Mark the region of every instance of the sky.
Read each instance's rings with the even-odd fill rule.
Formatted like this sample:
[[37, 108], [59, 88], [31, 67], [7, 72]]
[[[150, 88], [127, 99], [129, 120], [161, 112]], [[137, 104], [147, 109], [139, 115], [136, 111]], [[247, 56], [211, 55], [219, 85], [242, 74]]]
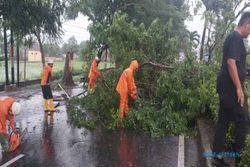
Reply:
[[195, 6], [195, 5], [197, 2], [197, 0], [192, 0], [190, 1], [189, 2], [190, 7], [189, 10], [190, 14], [193, 16], [191, 20], [186, 20], [185, 23], [186, 26], [189, 31], [197, 31], [199, 35], [201, 35], [203, 30], [204, 22], [204, 20], [202, 18], [202, 14], [205, 9], [203, 6], [195, 16], [194, 14], [194, 10], [193, 10]]
[[85, 41], [89, 39], [90, 35], [87, 29], [89, 24], [91, 23], [86, 16], [80, 15], [74, 20], [65, 21], [62, 26], [63, 27], [64, 35], [62, 37], [64, 42], [68, 42], [67, 41], [70, 37], [74, 36], [78, 43], [79, 44], [83, 41]]
[[[68, 39], [73, 36], [75, 37], [78, 43], [79, 45], [80, 43], [80, 42], [88, 40], [90, 36], [90, 34], [87, 29], [89, 24], [92, 22], [88, 21], [88, 17], [81, 15], [80, 15], [74, 20], [70, 20], [63, 23], [63, 27], [64, 35], [62, 36], [64, 42], [67, 42]], [[194, 31], [196, 30], [200, 34], [202, 33], [203, 23], [204, 22], [200, 20], [201, 18], [201, 16], [196, 16], [190, 21], [186, 21], [185, 23], [187, 27], [190, 31]]]

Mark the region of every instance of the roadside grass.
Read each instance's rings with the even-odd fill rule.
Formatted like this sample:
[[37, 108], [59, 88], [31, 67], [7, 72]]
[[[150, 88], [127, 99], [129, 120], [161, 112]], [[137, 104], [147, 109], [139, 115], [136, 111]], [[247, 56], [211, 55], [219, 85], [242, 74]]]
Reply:
[[[40, 62], [27, 62], [26, 65], [26, 80], [30, 80], [39, 79], [41, 78], [42, 67], [42, 63]], [[87, 70], [85, 69], [89, 69], [85, 67], [89, 64], [86, 62], [81, 61], [79, 60], [75, 60], [73, 64], [73, 73], [79, 76], [81, 76], [79, 77], [75, 79], [80, 80], [82, 75], [83, 76], [81, 73], [85, 73], [83, 72]], [[58, 62], [54, 62], [54, 64], [53, 71], [55, 76], [61, 77], [64, 67], [64, 61], [60, 61]], [[5, 81], [5, 69], [4, 62], [0, 62], [0, 84], [4, 83]], [[20, 65], [20, 81], [24, 81], [24, 63], [25, 62], [21, 61], [19, 67]], [[99, 66], [100, 69], [105, 68], [114, 67], [114, 65], [110, 63], [101, 62]], [[9, 77], [10, 82], [11, 80], [11, 64], [9, 61], [8, 67]], [[16, 82], [17, 76], [17, 65], [15, 61], [14, 66], [15, 77], [14, 75], [15, 80]]]
[[[26, 80], [40, 79], [42, 70], [42, 63], [40, 62], [27, 62], [26, 65]], [[64, 66], [64, 62], [62, 61], [58, 62], [55, 62], [54, 64], [53, 71], [55, 74], [58, 73], [62, 73]], [[75, 61], [73, 65], [73, 71], [78, 71], [76, 72], [83, 71], [83, 67], [87, 64], [85, 62], [77, 61]], [[0, 62], [0, 83], [4, 83], [5, 81], [5, 67], [3, 62]], [[24, 62], [20, 62], [20, 81], [24, 81]], [[11, 63], [8, 64], [9, 79], [11, 82]], [[15, 80], [17, 79], [17, 67], [16, 63], [14, 64]]]

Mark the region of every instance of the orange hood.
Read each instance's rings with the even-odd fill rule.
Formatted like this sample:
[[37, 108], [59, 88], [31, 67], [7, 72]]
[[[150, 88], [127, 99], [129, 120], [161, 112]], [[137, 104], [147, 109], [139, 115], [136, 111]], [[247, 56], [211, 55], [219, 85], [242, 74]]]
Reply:
[[133, 70], [134, 71], [138, 69], [139, 67], [138, 61], [137, 60], [133, 60], [130, 64], [129, 68]]

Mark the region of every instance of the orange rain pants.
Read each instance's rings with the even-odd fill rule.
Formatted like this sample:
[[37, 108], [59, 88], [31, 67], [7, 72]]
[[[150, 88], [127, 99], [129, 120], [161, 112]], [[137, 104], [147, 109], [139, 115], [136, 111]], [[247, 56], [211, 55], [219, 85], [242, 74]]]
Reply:
[[101, 72], [98, 70], [98, 64], [96, 60], [94, 59], [92, 62], [89, 73], [88, 77], [89, 79], [88, 86], [88, 90], [90, 91], [94, 91], [94, 90], [96, 86], [96, 79], [101, 76]]
[[126, 114], [128, 114], [129, 109], [128, 104], [128, 93], [135, 101], [137, 98], [137, 92], [135, 83], [133, 74], [136, 69], [138, 69], [138, 62], [135, 60], [133, 60], [128, 68], [124, 70], [118, 82], [116, 89], [120, 96], [120, 97], [119, 116], [122, 120]]

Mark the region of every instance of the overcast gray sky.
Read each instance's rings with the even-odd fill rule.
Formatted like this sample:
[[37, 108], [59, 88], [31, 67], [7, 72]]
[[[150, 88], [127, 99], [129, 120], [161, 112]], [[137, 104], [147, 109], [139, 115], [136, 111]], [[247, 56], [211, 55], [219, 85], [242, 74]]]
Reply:
[[[74, 20], [72, 20], [64, 22], [63, 27], [64, 34], [63, 37], [63, 41], [66, 42], [71, 36], [75, 36], [75, 37], [78, 42], [78, 44], [83, 41], [85, 41], [89, 39], [90, 35], [87, 29], [87, 28], [90, 23], [90, 22], [86, 16], [80, 15]], [[201, 19], [201, 16], [195, 16], [192, 21], [186, 21], [185, 23], [190, 31], [198, 31], [199, 34], [203, 33], [202, 32], [203, 21], [199, 20]]]
[[78, 42], [78, 44], [83, 41], [85, 41], [89, 39], [90, 35], [87, 29], [87, 28], [90, 23], [87, 17], [82, 15], [80, 15], [74, 20], [72, 20], [64, 22], [62, 28], [63, 26], [64, 35], [62, 37], [64, 42], [68, 42], [66, 41], [72, 36], [74, 36]]

